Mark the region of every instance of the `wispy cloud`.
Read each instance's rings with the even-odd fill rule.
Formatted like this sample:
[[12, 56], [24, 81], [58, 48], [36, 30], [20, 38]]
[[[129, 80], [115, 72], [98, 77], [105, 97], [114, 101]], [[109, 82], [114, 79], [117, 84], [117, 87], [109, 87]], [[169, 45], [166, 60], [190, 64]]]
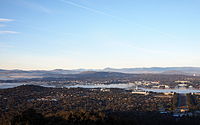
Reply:
[[[102, 15], [113, 18], [114, 19], [130, 25], [134, 25], [139, 27], [145, 30], [152, 31], [160, 35], [167, 37], [174, 38], [178, 38], [173, 35], [159, 30], [153, 27], [150, 27], [136, 22], [125, 19], [126, 18], [119, 17], [97, 9], [91, 8], [87, 6], [80, 4], [67, 0], [58, 0], [66, 4], [79, 8], [89, 11], [93, 13], [94, 13]], [[170, 55], [173, 53], [169, 52], [162, 50], [148, 49], [150, 48], [141, 47], [137, 45], [134, 45], [126, 43], [118, 42], [120, 43], [117, 43], [118, 44], [121, 46], [137, 50], [141, 52], [155, 54], [163, 54]], [[115, 41], [115, 45], [116, 43]]]
[[177, 37], [169, 33], [164, 32], [157, 29], [156, 28], [144, 25], [137, 22], [132, 21], [124, 19], [124, 18], [113, 15], [106, 12], [101, 11], [93, 8], [88, 7], [84, 5], [79, 4], [68, 0], [58, 0], [66, 4], [79, 8], [89, 11], [94, 13], [103, 15], [114, 18], [114, 19], [128, 24], [137, 26], [145, 30], [152, 31], [159, 34], [160, 35], [167, 37], [173, 38], [177, 38]]
[[6, 22], [15, 21], [13, 19], [0, 18], [0, 22]]
[[88, 7], [85, 6], [80, 4], [75, 3], [70, 1], [64, 0], [60, 0], [60, 1], [73, 6], [84, 9], [89, 11], [103, 15], [112, 17], [116, 17], [112, 15], [104, 12], [103, 11], [99, 11], [99, 10]]
[[29, 3], [29, 7], [30, 6], [35, 9], [41, 11], [45, 13], [51, 13], [51, 10], [50, 10], [43, 6], [38, 4], [33, 3]]
[[51, 10], [44, 6], [40, 4], [33, 2], [32, 2], [25, 0], [20, 0], [20, 5], [21, 5], [29, 9], [30, 9], [42, 12], [47, 13], [48, 13], [48, 14], [52, 12]]
[[1, 32], [0, 30], [0, 34], [18, 34], [19, 32], [7, 30], [2, 30]]
[[[0, 18], [0, 27], [6, 27], [6, 25], [1, 23], [6, 22], [16, 21], [14, 19]], [[20, 33], [12, 30], [0, 30], [0, 34], [17, 34]]]

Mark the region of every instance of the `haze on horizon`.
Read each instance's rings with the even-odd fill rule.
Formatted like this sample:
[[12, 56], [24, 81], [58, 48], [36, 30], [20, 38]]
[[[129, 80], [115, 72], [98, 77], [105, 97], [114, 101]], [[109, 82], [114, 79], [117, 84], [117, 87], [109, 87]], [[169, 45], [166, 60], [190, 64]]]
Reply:
[[81, 68], [92, 69], [102, 69], [107, 67], [118, 68], [149, 67], [178, 67], [185, 66], [200, 67], [200, 17], [200, 1], [196, 0], [122, 0], [119, 1], [113, 0], [55, 0], [50, 2], [47, 0], [0, 0], [0, 69], [24, 69], [28, 70], [39, 69], [77, 69]]

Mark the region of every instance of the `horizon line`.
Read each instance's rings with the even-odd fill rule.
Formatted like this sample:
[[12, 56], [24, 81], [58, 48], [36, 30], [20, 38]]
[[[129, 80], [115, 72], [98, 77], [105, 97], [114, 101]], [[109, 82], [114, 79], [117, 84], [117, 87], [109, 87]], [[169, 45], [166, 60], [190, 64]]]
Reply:
[[60, 70], [89, 70], [87, 71], [93, 70], [91, 71], [96, 70], [101, 70], [110, 69], [108, 68], [113, 69], [132, 69], [147, 68], [200, 68], [200, 66], [154, 66], [150, 67], [132, 67], [118, 68], [112, 67], [98, 68], [75, 68], [69, 69], [61, 68], [47, 69], [24, 69], [14, 68], [12, 69], [0, 68], [0, 70], [16, 70], [31, 71], [38, 71], [36, 70], [41, 71], [45, 71]]

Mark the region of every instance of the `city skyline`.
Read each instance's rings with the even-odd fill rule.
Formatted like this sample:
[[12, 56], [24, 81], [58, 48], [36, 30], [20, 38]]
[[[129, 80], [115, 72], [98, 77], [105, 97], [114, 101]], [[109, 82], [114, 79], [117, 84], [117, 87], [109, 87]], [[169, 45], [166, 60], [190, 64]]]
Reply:
[[197, 53], [200, 53], [200, 30], [199, 1], [195, 0], [188, 1], [176, 0], [177, 1], [170, 0], [166, 1], [152, 0], [153, 1], [145, 0], [140, 1], [136, 0], [116, 1], [112, 0], [108, 1], [104, 0], [98, 1], [87, 0], [83, 1], [79, 0], [57, 0], [49, 2], [47, 0], [43, 1], [37, 0], [2, 0], [0, 3], [0, 69], [48, 70], [55, 69], [77, 69], [81, 68], [90, 69], [102, 69], [107, 67], [116, 68], [152, 67], [200, 67], [200, 58]]

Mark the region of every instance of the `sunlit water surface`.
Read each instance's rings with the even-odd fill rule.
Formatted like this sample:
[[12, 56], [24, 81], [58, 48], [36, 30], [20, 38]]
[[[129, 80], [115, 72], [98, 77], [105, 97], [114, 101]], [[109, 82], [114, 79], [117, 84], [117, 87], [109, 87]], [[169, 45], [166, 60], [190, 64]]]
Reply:
[[[112, 88], [129, 89], [133, 89], [136, 87], [132, 84], [107, 84], [109, 85], [104, 84], [100, 84], [94, 85], [95, 84], [85, 85], [66, 85], [58, 86], [45, 84], [40, 86], [46, 87], [61, 88], [61, 87], [68, 88]], [[166, 93], [172, 92], [181, 93], [200, 93], [200, 90], [196, 89], [156, 89], [142, 88], [138, 88], [138, 89], [149, 92]], [[29, 85], [26, 83], [0, 83], [0, 89], [12, 88], [22, 85]]]

